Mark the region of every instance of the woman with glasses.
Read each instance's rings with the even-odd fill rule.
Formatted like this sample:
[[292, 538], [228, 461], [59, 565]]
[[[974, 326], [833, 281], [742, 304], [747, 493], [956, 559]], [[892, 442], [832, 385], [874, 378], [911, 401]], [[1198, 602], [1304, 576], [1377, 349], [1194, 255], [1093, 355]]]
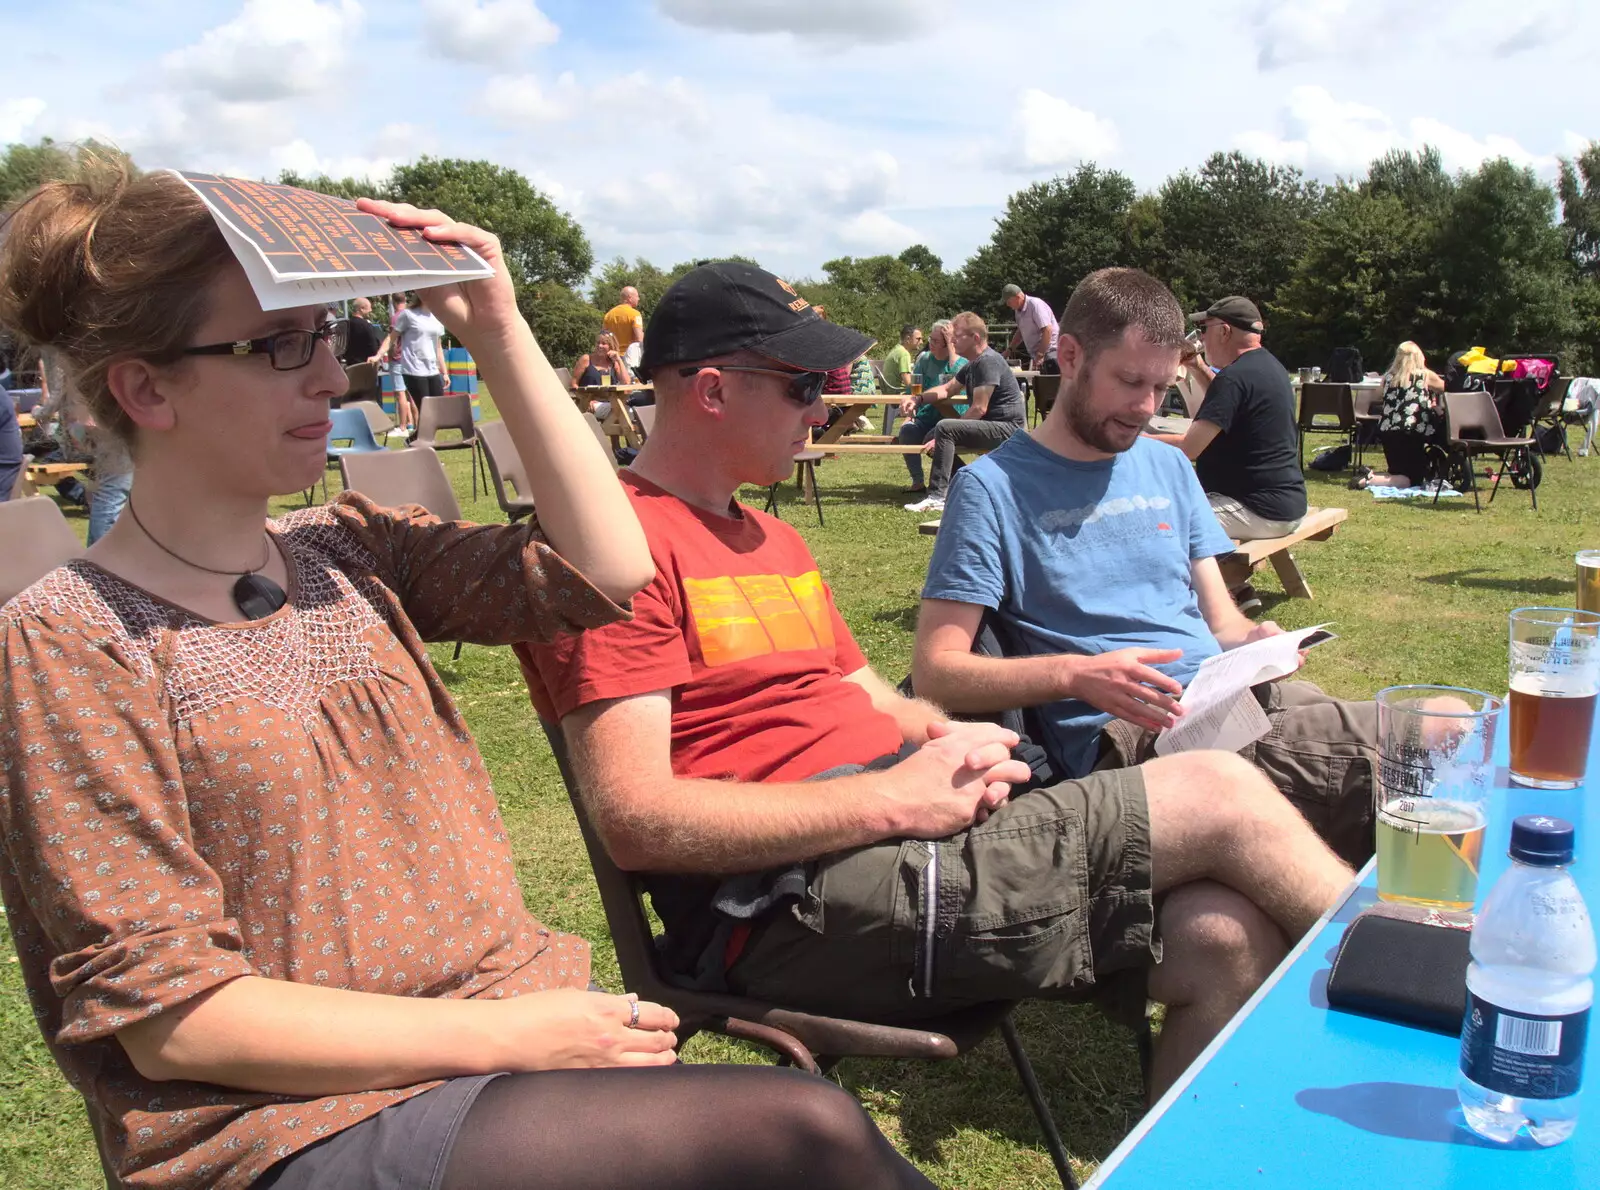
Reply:
[[0, 325], [59, 353], [97, 423], [130, 446], [135, 475], [126, 515], [81, 559], [50, 573], [0, 610], [0, 885], [30, 1001], [55, 1060], [84, 1098], [113, 1178], [148, 1188], [630, 1187], [915, 1184], [853, 1100], [826, 1082], [771, 1069], [673, 1066], [676, 1017], [666, 1007], [590, 991], [587, 944], [537, 921], [525, 909], [486, 768], [423, 643], [452, 640], [497, 644], [575, 634], [618, 619], [655, 569], [628, 501], [522, 319], [496, 238], [437, 213], [364, 201], [365, 208], [432, 239], [467, 244], [495, 267], [492, 278], [430, 290], [433, 308], [475, 356], [531, 478], [539, 524], [476, 526], [378, 506], [356, 493], [269, 521], [270, 498], [306, 489], [323, 471], [330, 401], [345, 389], [338, 333], [321, 306], [264, 312], [206, 208], [175, 175], [109, 172], [39, 188], [0, 226]]

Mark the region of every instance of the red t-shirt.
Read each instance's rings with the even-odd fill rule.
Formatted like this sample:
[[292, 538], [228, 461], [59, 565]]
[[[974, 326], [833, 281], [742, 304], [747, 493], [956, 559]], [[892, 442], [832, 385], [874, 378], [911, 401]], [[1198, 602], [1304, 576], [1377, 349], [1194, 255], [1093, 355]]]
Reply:
[[864, 764], [899, 749], [903, 741], [894, 719], [874, 709], [865, 690], [843, 678], [866, 665], [802, 537], [784, 522], [742, 505], [735, 516], [720, 516], [699, 510], [627, 470], [618, 473], [644, 529], [658, 573], [633, 600], [634, 618], [543, 643], [515, 646], [537, 710], [553, 720], [593, 702], [670, 689], [672, 693], [672, 764], [676, 776], [754, 781], [804, 779], [841, 764]]

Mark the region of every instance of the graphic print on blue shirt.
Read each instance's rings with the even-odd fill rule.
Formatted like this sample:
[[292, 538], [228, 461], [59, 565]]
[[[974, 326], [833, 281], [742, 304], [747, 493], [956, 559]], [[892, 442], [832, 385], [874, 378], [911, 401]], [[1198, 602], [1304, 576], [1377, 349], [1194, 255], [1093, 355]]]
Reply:
[[[1029, 654], [1097, 654], [1127, 647], [1183, 650], [1180, 659], [1157, 667], [1186, 685], [1205, 658], [1220, 650], [1201, 614], [1191, 575], [1192, 561], [1232, 552], [1233, 546], [1216, 519], [1187, 459], [1171, 446], [1140, 438], [1130, 450], [1107, 461], [1077, 462], [1053, 453], [1025, 433], [958, 472], [942, 517], [922, 597], [974, 604], [998, 611], [1014, 647]], [[1110, 716], [1081, 701], [1067, 698], [1038, 708], [1048, 738], [1042, 742], [1071, 777], [1085, 774], [1095, 763], [1099, 731]]]

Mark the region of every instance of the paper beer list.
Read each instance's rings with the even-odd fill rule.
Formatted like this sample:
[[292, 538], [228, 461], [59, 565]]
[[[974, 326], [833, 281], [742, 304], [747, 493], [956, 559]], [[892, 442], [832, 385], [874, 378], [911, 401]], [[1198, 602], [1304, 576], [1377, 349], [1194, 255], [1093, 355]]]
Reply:
[[485, 278], [494, 272], [474, 251], [456, 244], [429, 242], [416, 230], [396, 228], [378, 216], [362, 212], [350, 201], [290, 186], [172, 170], [194, 190], [210, 210], [248, 278], [264, 311]]

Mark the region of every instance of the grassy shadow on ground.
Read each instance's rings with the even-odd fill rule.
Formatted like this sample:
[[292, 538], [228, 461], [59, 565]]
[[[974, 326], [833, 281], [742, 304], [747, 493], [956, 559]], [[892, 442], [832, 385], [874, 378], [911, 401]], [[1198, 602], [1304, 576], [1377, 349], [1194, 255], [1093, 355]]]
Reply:
[[[1492, 690], [1505, 689], [1505, 612], [1516, 605], [1558, 600], [1572, 589], [1574, 550], [1599, 546], [1600, 461], [1551, 459], [1536, 514], [1522, 492], [1506, 492], [1480, 515], [1466, 499], [1439, 503], [1380, 502], [1345, 487], [1346, 475], [1309, 474], [1312, 504], [1350, 508], [1351, 517], [1331, 542], [1305, 544], [1295, 552], [1316, 601], [1286, 599], [1269, 567], [1254, 578], [1268, 614], [1289, 629], [1332, 619], [1341, 639], [1314, 651], [1305, 675], [1341, 697], [1367, 697], [1380, 686], [1403, 682], [1445, 682]], [[563, 786], [509, 650], [468, 646], [453, 664], [450, 645], [438, 645], [432, 655], [479, 741], [495, 782], [527, 903], [546, 923], [584, 935], [594, 943], [596, 979], [620, 987], [595, 886]], [[836, 1076], [865, 1102], [890, 1138], [941, 1186], [988, 1190], [1050, 1187], [1056, 1183], [1034, 1121], [999, 1039], [995, 1037], [955, 1064], [847, 1061]], [[785, 482], [780, 513], [807, 538], [860, 645], [883, 677], [896, 684], [909, 670], [918, 596], [933, 542], [915, 531], [921, 516], [901, 510], [905, 471], [897, 455], [831, 459], [818, 473], [826, 527]], [[89, 1190], [102, 1184], [81, 1102], [56, 1071], [35, 1028], [6, 932], [0, 927], [0, 1185], [15, 1190]], [[1133, 1036], [1082, 1005], [1028, 1004], [1019, 1009], [1019, 1027], [1081, 1176], [1090, 1172], [1137, 1120], [1142, 1107]], [[491, 497], [472, 502], [465, 451], [442, 455], [468, 518], [503, 521]], [[691, 1061], [764, 1061], [760, 1051], [704, 1035], [685, 1048]], [[742, 499], [761, 507], [766, 491], [746, 488]], [[291, 497], [277, 511], [301, 506]]]

